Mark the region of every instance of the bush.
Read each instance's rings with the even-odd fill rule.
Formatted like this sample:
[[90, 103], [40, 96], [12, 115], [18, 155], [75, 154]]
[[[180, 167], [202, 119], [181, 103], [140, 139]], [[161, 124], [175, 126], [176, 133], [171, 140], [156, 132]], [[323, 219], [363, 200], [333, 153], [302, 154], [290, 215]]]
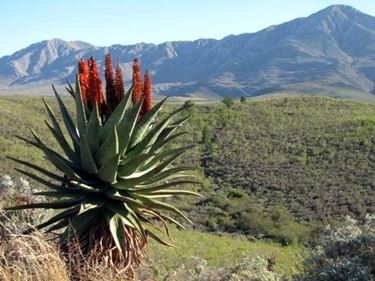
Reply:
[[228, 108], [232, 107], [234, 103], [234, 99], [233, 98], [229, 96], [225, 96], [222, 101], [226, 106]]
[[249, 257], [245, 258], [238, 264], [231, 268], [223, 268], [207, 267], [207, 261], [198, 257], [193, 257], [188, 262], [184, 264], [178, 269], [170, 274], [165, 280], [170, 281], [244, 281], [274, 281], [285, 280], [283, 276], [273, 271], [273, 265], [275, 261], [272, 257], [266, 259], [258, 256], [254, 257]]
[[304, 274], [296, 277], [297, 281], [338, 281], [345, 280], [368, 281], [375, 280], [375, 216], [366, 215], [366, 220], [364, 225], [360, 226], [356, 220], [347, 217], [343, 227], [336, 228], [326, 227], [327, 236], [322, 240], [322, 244], [316, 250], [315, 254], [308, 258], [304, 264]]
[[313, 228], [296, 221], [292, 213], [286, 208], [282, 206], [277, 206], [269, 210], [263, 207], [249, 196], [248, 192], [240, 188], [233, 188], [226, 185], [224, 193], [216, 193], [203, 200], [200, 204], [205, 206], [208, 215], [205, 220], [205, 225], [211, 231], [222, 231], [237, 232], [257, 238], [266, 238], [271, 239], [285, 246], [298, 243], [306, 245], [312, 242]]

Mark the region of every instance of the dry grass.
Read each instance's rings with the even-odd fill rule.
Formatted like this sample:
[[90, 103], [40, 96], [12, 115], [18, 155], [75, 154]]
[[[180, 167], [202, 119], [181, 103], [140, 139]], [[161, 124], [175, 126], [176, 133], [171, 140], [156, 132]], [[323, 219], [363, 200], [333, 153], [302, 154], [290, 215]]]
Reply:
[[[54, 240], [48, 241], [47, 237], [41, 233], [36, 231], [29, 235], [20, 234], [18, 229], [24, 229], [24, 227], [15, 226], [5, 215], [1, 215], [0, 222], [0, 281], [102, 281], [106, 280], [121, 281], [129, 280], [129, 273], [117, 267], [111, 266], [110, 260], [104, 260], [100, 258], [94, 253], [90, 255], [84, 255], [79, 249], [79, 247], [71, 244], [69, 253], [63, 254], [58, 248]], [[142, 272], [141, 280], [154, 280], [151, 276]]]
[[[293, 267], [298, 263], [295, 255], [301, 252], [301, 249], [289, 248], [288, 249], [262, 242], [248, 242], [229, 236], [216, 236], [193, 231], [179, 231], [172, 229], [174, 235], [178, 240], [177, 249], [167, 248], [156, 243], [151, 244], [150, 257], [145, 256], [143, 261], [149, 265], [141, 265], [135, 269], [135, 277], [133, 281], [140, 280], [144, 281], [165, 280], [181, 281], [194, 280], [230, 280], [225, 278], [242, 272], [253, 272], [253, 262], [246, 262], [246, 269], [236, 268], [240, 264], [243, 256], [258, 256], [267, 257], [272, 254], [277, 257], [276, 273], [283, 275], [290, 271], [281, 268], [288, 267]], [[25, 235], [18, 233], [26, 228], [26, 224], [12, 216], [12, 220], [0, 214], [0, 281], [104, 281], [123, 281], [130, 280], [128, 273], [110, 263], [109, 259], [101, 259], [97, 254], [89, 255], [82, 253], [78, 245], [72, 244], [71, 249], [63, 254], [56, 245], [55, 240], [49, 236], [43, 235], [37, 231], [30, 235]], [[197, 257], [201, 260], [205, 259], [206, 266], [202, 272], [200, 264], [190, 264], [191, 257]], [[246, 277], [238, 280], [250, 280]], [[268, 274], [268, 270], [261, 271]], [[16, 227], [13, 222], [17, 223]]]
[[69, 281], [69, 275], [65, 263], [61, 258], [56, 247], [48, 243], [40, 233], [36, 233], [32, 235], [15, 234], [7, 228], [1, 226], [0, 245], [0, 280], [5, 281], [44, 281], [48, 280], [53, 281]]

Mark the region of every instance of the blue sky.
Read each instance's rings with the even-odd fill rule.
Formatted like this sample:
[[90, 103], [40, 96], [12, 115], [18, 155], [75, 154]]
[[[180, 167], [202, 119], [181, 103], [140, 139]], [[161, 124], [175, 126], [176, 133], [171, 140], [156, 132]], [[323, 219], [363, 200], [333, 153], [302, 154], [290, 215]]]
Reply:
[[192, 40], [200, 38], [214, 38], [219, 39], [230, 34], [238, 34], [248, 32], [254, 32], [274, 24], [278, 24], [295, 18], [308, 15], [333, 4], [343, 4], [350, 5], [368, 14], [375, 16], [375, 0], [350, 0], [346, 1], [316, 0], [194, 0], [183, 1], [173, 0], [79, 0], [66, 0], [62, 1], [54, 0], [0, 0], [0, 34], [2, 39], [0, 45], [0, 56], [8, 55], [33, 43], [47, 39], [56, 38], [67, 40], [80, 40], [103, 46], [114, 44], [131, 44], [139, 42], [159, 43], [167, 41], [180, 40]]

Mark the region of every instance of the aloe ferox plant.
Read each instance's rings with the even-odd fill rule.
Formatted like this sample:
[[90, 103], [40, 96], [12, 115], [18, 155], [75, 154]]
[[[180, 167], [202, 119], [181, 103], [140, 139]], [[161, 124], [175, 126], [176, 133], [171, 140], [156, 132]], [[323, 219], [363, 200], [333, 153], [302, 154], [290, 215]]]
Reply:
[[17, 170], [47, 187], [48, 191], [38, 192], [33, 194], [47, 197], [46, 201], [11, 207], [7, 210], [15, 210], [33, 208], [58, 209], [55, 215], [33, 229], [47, 228], [47, 231], [59, 233], [59, 244], [64, 248], [70, 243], [72, 236], [76, 238], [81, 249], [86, 253], [100, 245], [100, 254], [111, 257], [111, 262], [129, 267], [139, 264], [149, 237], [167, 245], [173, 245], [156, 235], [156, 230], [163, 230], [169, 235], [168, 222], [184, 228], [176, 219], [176, 215], [191, 223], [189, 219], [176, 207], [160, 199], [177, 195], [200, 195], [195, 192], [187, 190], [177, 190], [172, 187], [183, 184], [196, 183], [190, 167], [177, 167], [172, 165], [174, 160], [192, 146], [170, 149], [168, 145], [184, 132], [175, 132], [189, 117], [175, 118], [187, 107], [182, 107], [170, 113], [164, 119], [157, 116], [167, 98], [152, 106], [151, 93], [151, 76], [147, 71], [143, 82], [141, 78], [140, 64], [138, 60], [133, 61], [133, 82], [126, 95], [120, 66], [113, 72], [111, 56], [107, 53], [105, 63], [106, 90], [104, 95], [99, 74], [99, 70], [94, 58], [79, 61], [75, 90], [69, 83], [67, 89], [74, 99], [76, 112], [75, 120], [65, 105], [64, 101], [53, 87], [62, 119], [63, 125], [44, 99], [44, 103], [51, 121], [45, 123], [63, 153], [53, 150], [33, 132], [33, 140], [24, 140], [41, 150], [48, 161], [55, 167], [58, 172], [48, 170], [29, 162], [13, 158], [13, 160], [35, 171], [17, 169]]

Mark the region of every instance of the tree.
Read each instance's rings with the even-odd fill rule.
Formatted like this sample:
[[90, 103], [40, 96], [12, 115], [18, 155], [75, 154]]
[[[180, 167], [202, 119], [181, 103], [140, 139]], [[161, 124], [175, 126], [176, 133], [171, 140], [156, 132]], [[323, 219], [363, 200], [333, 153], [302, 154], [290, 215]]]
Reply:
[[226, 106], [228, 108], [232, 107], [234, 103], [234, 99], [233, 98], [229, 96], [225, 96], [222, 101]]

